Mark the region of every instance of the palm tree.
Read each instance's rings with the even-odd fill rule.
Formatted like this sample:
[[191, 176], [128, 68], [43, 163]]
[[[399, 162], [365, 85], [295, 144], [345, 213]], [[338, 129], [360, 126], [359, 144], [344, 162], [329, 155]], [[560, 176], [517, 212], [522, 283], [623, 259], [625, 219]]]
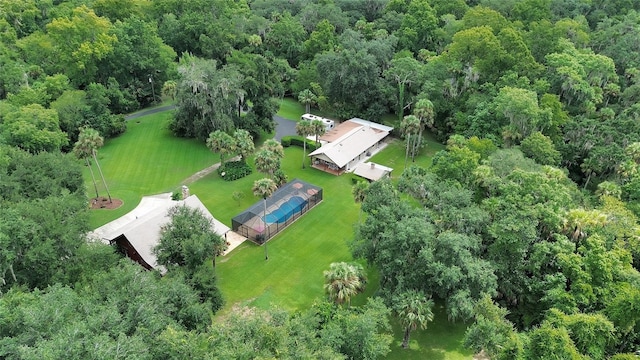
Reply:
[[[364, 200], [366, 196], [366, 192], [369, 187], [369, 183], [365, 181], [358, 181], [353, 185], [352, 189], [352, 193], [354, 197], [354, 201], [357, 203], [362, 203]], [[362, 209], [360, 206], [359, 217], [359, 223], [361, 223], [361, 217]]]
[[282, 159], [284, 156], [284, 150], [281, 144], [281, 143], [274, 139], [268, 139], [263, 143], [262, 148], [270, 151], [274, 153], [278, 158], [278, 159]]
[[407, 144], [406, 145], [405, 163], [404, 167], [406, 168], [410, 148], [414, 148], [412, 147], [414, 141], [415, 143], [414, 134], [418, 133], [420, 126], [420, 120], [414, 115], [405, 116], [401, 123], [401, 132], [405, 135]]
[[[422, 99], [417, 102], [413, 112], [415, 116], [419, 119], [420, 123], [420, 128], [418, 140], [414, 153], [419, 149], [421, 145], [422, 137], [423, 130], [425, 125], [431, 129], [434, 125], [434, 119], [435, 117], [434, 112], [434, 108], [433, 104], [430, 100], [426, 99]], [[412, 155], [412, 161], [414, 158]]]
[[177, 82], [174, 80], [167, 80], [163, 85], [161, 91], [162, 95], [166, 97], [170, 97], [172, 100], [176, 100], [175, 99], [177, 88]]
[[[97, 149], [104, 145], [104, 140], [96, 130], [88, 127], [85, 127], [80, 129], [78, 140], [74, 146], [74, 152], [77, 156], [81, 156], [86, 158], [90, 155], [92, 156], [97, 167], [109, 199], [109, 202], [112, 203], [112, 199], [105, 179], [97, 158]], [[94, 179], [94, 186], [96, 190], [96, 196], [98, 196], [97, 186]], [[91, 170], [92, 177], [93, 177], [93, 173]]]
[[255, 158], [255, 165], [257, 170], [262, 173], [268, 174], [272, 180], [275, 172], [280, 166], [280, 161], [276, 155], [272, 151], [262, 148], [256, 153]]
[[[84, 159], [90, 171], [94, 188], [96, 195], [96, 199], [100, 196], [98, 191], [97, 184], [93, 170], [89, 159], [92, 155], [91, 149], [88, 147], [89, 143], [86, 141], [80, 141], [80, 138], [75, 144], [73, 148], [73, 153], [80, 159]], [[80, 129], [81, 133], [84, 129]]]
[[246, 130], [242, 129], [239, 129], [234, 132], [234, 136], [233, 136], [235, 140], [237, 153], [241, 156], [241, 160], [245, 161], [248, 156], [252, 154], [255, 150], [254, 141], [253, 143], [253, 138], [250, 133]]
[[410, 336], [410, 332], [414, 330], [419, 326], [423, 329], [426, 329], [428, 322], [433, 320], [433, 313], [432, 309], [434, 304], [432, 299], [428, 299], [423, 293], [415, 290], [407, 290], [393, 297], [394, 309], [405, 329], [402, 345], [403, 348], [408, 348]]
[[316, 146], [317, 147], [319, 143], [319, 137], [325, 134], [326, 130], [326, 126], [325, 125], [322, 121], [318, 120], [313, 120], [311, 123], [312, 134], [315, 136]]
[[306, 150], [306, 137], [310, 135], [312, 133], [311, 122], [307, 120], [302, 120], [296, 123], [296, 132], [298, 135], [303, 137], [303, 157], [302, 166], [303, 170], [305, 168]]
[[303, 104], [305, 105], [306, 113], [310, 113], [310, 107], [311, 105], [316, 103], [317, 101], [317, 97], [310, 89], [306, 89], [302, 91], [301, 91], [298, 96], [298, 101]]
[[274, 173], [280, 169], [280, 164], [281, 160], [284, 156], [284, 151], [282, 145], [277, 141], [273, 139], [270, 139], [265, 141], [260, 149], [255, 156], [255, 164], [258, 171], [269, 175], [274, 181]]
[[338, 262], [330, 264], [330, 269], [323, 272], [325, 279], [325, 283], [324, 288], [329, 297], [337, 304], [342, 304], [346, 302], [350, 307], [350, 301], [352, 297], [364, 291], [366, 284], [366, 279], [362, 266], [357, 263]]
[[236, 140], [231, 136], [223, 131], [217, 130], [218, 131], [211, 132], [206, 142], [207, 147], [213, 152], [219, 152], [220, 154], [221, 165], [224, 166], [226, 156], [235, 152], [237, 148]]
[[267, 211], [266, 203], [266, 199], [273, 194], [273, 193], [277, 188], [276, 183], [271, 179], [267, 178], [263, 178], [255, 181], [252, 190], [254, 195], [262, 198], [264, 203], [263, 221], [265, 229], [264, 237], [265, 255], [265, 260], [268, 260], [268, 251], [267, 247], [268, 233], [268, 226], [266, 220], [266, 209]]
[[607, 214], [597, 209], [591, 210], [586, 210], [582, 208], [575, 208], [577, 209], [572, 209], [567, 212], [563, 221], [563, 229], [571, 239], [576, 242], [576, 249], [580, 241], [585, 239], [588, 235], [586, 230], [605, 226], [609, 221]]

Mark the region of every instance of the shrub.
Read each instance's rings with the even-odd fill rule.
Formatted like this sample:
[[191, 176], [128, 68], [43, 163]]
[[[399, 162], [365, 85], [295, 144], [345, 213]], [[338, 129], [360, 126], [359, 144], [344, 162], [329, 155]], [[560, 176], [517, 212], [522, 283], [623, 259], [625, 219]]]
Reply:
[[109, 132], [109, 137], [115, 137], [122, 134], [126, 131], [126, 120], [124, 116], [125, 115], [111, 115], [111, 122]]
[[356, 175], [352, 173], [351, 175], [351, 179], [352, 185], [358, 184], [357, 183], [362, 181], [367, 182], [369, 182], [369, 180], [365, 178], [358, 175]]
[[278, 186], [281, 186], [287, 183], [287, 176], [282, 169], [277, 169], [274, 173], [274, 180]]
[[281, 142], [285, 147], [284, 142], [285, 141], [286, 141], [291, 145], [302, 147], [303, 147], [303, 141], [306, 141], [307, 145], [306, 144], [307, 151], [311, 152], [317, 149], [318, 148], [314, 140], [305, 139], [305, 140], [300, 136], [286, 136], [282, 138]]
[[291, 138], [290, 136], [286, 136], [282, 138], [280, 142], [283, 147], [289, 147], [291, 144]]
[[227, 181], [231, 181], [239, 179], [249, 175], [252, 173], [252, 168], [244, 161], [240, 160], [238, 161], [231, 161], [226, 163], [218, 169], [218, 173], [223, 179]]

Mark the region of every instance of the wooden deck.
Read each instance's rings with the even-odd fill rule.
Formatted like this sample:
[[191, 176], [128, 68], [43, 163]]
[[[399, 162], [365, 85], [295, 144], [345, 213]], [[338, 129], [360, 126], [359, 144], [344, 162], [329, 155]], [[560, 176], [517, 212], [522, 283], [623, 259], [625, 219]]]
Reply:
[[343, 174], [344, 172], [344, 170], [339, 170], [331, 169], [328, 165], [320, 164], [312, 164], [312, 167], [326, 172], [337, 176]]

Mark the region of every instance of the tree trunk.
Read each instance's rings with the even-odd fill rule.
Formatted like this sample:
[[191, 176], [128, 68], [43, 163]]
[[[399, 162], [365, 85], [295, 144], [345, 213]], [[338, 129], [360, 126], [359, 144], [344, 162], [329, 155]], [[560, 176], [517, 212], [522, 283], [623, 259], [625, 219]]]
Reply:
[[110, 193], [100, 166], [96, 155], [95, 150], [92, 150], [92, 153], [97, 166], [104, 185], [107, 193], [108, 194], [109, 202], [112, 203], [112, 199]]
[[409, 134], [407, 134], [407, 145], [406, 149], [405, 160], [404, 168], [406, 171], [407, 159], [408, 161], [409, 150], [411, 135]]
[[415, 155], [419, 150], [421, 145], [423, 130], [423, 129], [421, 126], [419, 133], [414, 149], [414, 151], [412, 155], [412, 161], [415, 162]]
[[305, 168], [306, 150], [306, 138], [303, 134], [303, 155], [302, 166], [303, 170]]
[[398, 111], [399, 121], [402, 121], [403, 117], [404, 107], [403, 101], [404, 103], [404, 83], [399, 83], [399, 98]]
[[309, 112], [310, 114], [310, 102], [305, 102], [305, 107], [307, 115]]
[[583, 187], [583, 189], [586, 189], [590, 181], [591, 177], [593, 173], [593, 171], [590, 171], [586, 181]]
[[411, 331], [410, 327], [406, 327], [404, 335], [402, 345], [403, 348], [406, 349], [409, 347], [410, 331]]
[[10, 271], [14, 282], [17, 283], [17, 279], [13, 268], [13, 264], [9, 264], [9, 269]]
[[88, 167], [89, 167], [90, 172], [94, 186], [95, 191], [96, 195], [96, 200], [99, 196], [96, 180], [88, 157], [85, 158]]
[[268, 250], [267, 246], [268, 236], [268, 226], [266, 220], [266, 209], [267, 211], [266, 202], [266, 198], [267, 197], [263, 198], [264, 204], [264, 215], [263, 220], [265, 228], [264, 231], [264, 239], [265, 257], [265, 261], [268, 260]]

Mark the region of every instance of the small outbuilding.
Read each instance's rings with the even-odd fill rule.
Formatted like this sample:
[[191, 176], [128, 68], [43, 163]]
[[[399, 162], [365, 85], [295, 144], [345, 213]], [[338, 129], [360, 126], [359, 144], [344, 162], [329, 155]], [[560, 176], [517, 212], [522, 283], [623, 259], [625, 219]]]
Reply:
[[358, 164], [354, 170], [354, 174], [363, 178], [371, 182], [379, 180], [386, 177], [389, 177], [393, 169], [382, 165], [371, 162], [365, 162]]
[[299, 218], [322, 201], [323, 197], [323, 190], [319, 187], [303, 181], [299, 179], [295, 179], [276, 190], [270, 197], [266, 199], [266, 213], [264, 201], [260, 200], [232, 219], [232, 227], [233, 231], [260, 244], [265, 242]]

